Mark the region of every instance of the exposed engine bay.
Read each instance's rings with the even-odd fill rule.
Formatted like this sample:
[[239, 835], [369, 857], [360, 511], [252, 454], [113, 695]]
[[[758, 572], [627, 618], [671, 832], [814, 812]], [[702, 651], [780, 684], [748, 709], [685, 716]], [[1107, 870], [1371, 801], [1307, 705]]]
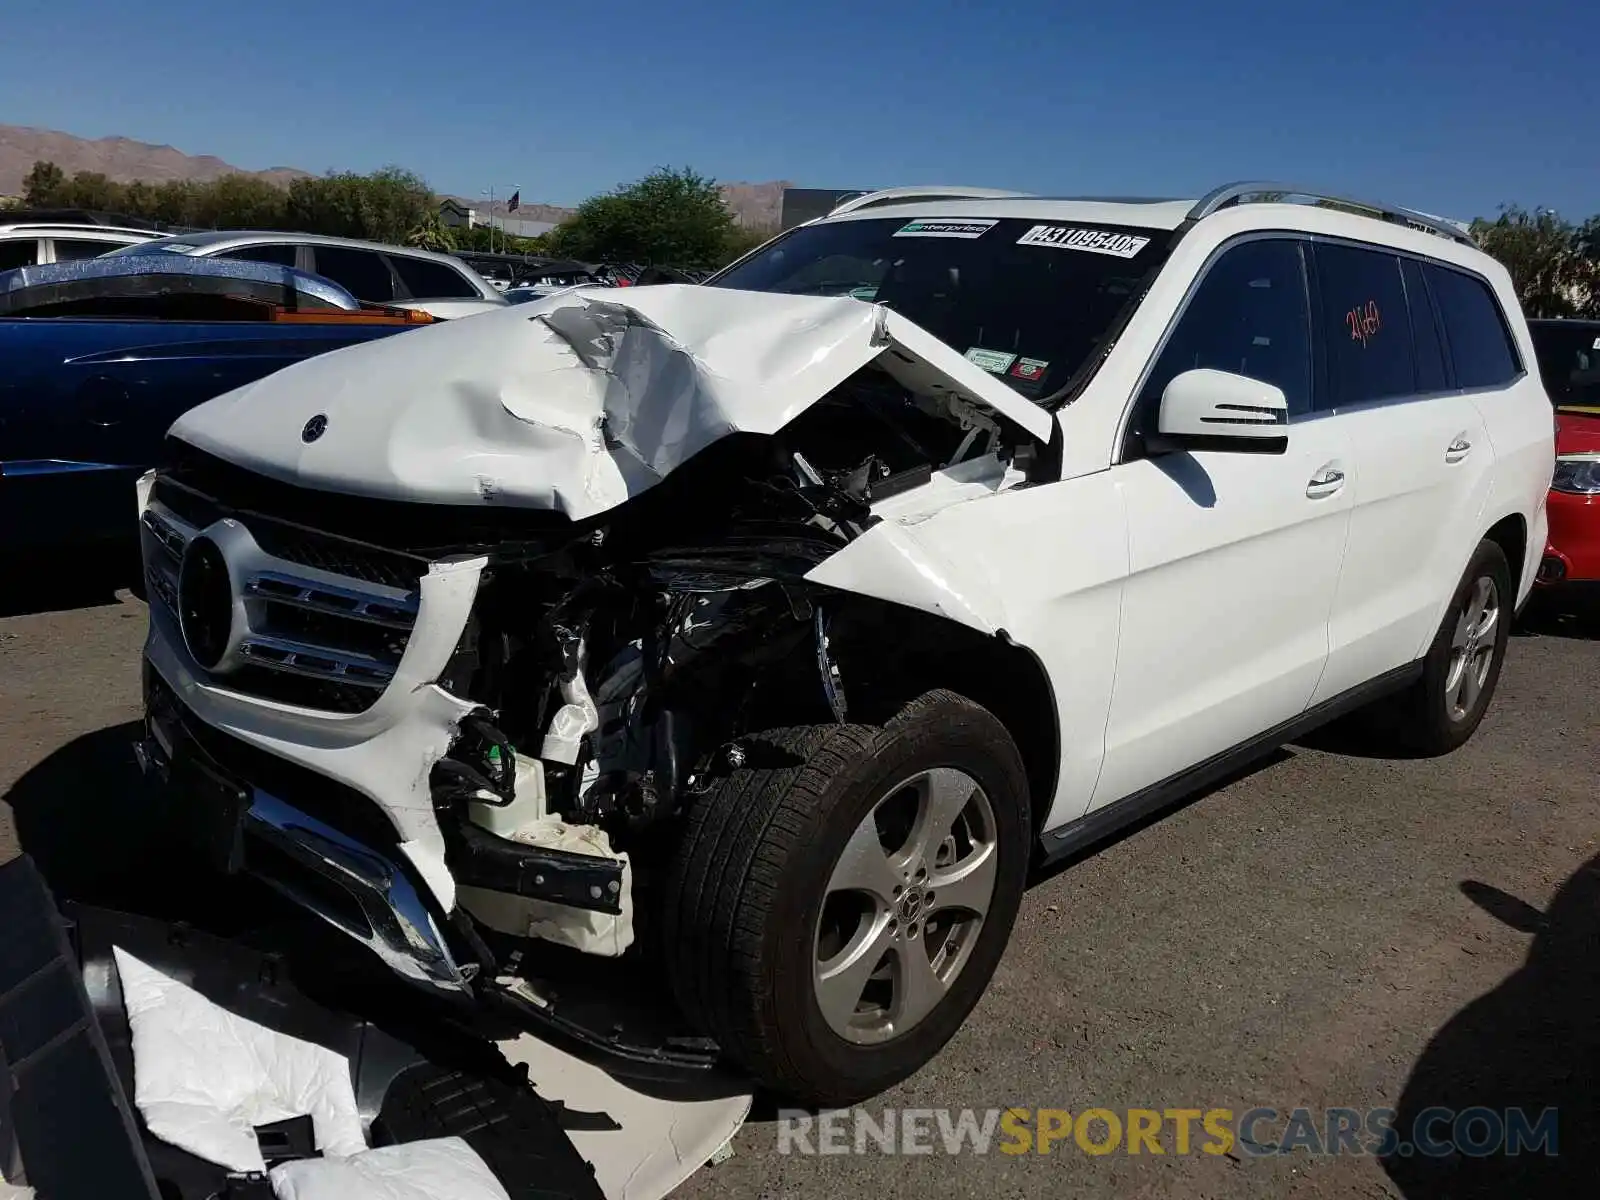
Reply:
[[[741, 733], [783, 725], [869, 718], [878, 706], [875, 684], [892, 685], [882, 644], [889, 606], [805, 581], [805, 574], [878, 521], [873, 506], [923, 487], [942, 471], [990, 491], [1025, 483], [1044, 448], [1002, 419], [953, 395], [919, 398], [879, 368], [865, 367], [775, 435], [732, 435], [703, 450], [688, 466], [601, 519], [574, 525], [567, 537], [492, 546], [467, 630], [438, 684], [478, 708], [462, 720], [450, 751], [432, 769], [433, 798], [462, 905], [499, 932], [545, 937], [592, 953], [619, 955], [632, 940], [631, 931], [593, 916], [623, 917], [635, 868], [646, 885], [673, 841], [659, 834], [719, 772], [744, 764]], [[570, 863], [556, 845], [579, 845], [592, 861]], [[870, 661], [875, 671], [851, 677], [842, 663]]]

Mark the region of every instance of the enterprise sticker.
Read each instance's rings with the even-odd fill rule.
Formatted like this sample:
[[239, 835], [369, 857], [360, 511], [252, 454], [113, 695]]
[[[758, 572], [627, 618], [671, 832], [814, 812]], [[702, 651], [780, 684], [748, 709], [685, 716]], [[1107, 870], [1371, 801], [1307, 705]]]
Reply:
[[1096, 253], [1129, 259], [1137, 255], [1149, 242], [1150, 238], [1114, 233], [1101, 230], [1045, 225], [1035, 225], [1020, 237], [1016, 244], [1045, 246]]
[[971, 239], [979, 238], [997, 223], [996, 219], [980, 220], [914, 220], [897, 230], [893, 237], [929, 237]]

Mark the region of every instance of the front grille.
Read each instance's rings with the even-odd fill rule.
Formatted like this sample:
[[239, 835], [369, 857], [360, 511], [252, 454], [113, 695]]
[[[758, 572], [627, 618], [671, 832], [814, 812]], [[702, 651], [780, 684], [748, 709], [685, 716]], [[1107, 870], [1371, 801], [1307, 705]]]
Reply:
[[[177, 618], [179, 567], [190, 538], [226, 514], [247, 532], [253, 547], [231, 561], [244, 599], [245, 624], [235, 657], [210, 675], [212, 682], [233, 691], [321, 711], [350, 714], [370, 709], [394, 678], [418, 614], [422, 566], [408, 556], [348, 544], [342, 539], [296, 528], [286, 537], [281, 526], [257, 514], [236, 514], [211, 498], [159, 476], [143, 520], [152, 542], [145, 565], [149, 596]], [[315, 562], [302, 563], [282, 551], [290, 544]], [[296, 565], [313, 566], [332, 578], [298, 573]]]

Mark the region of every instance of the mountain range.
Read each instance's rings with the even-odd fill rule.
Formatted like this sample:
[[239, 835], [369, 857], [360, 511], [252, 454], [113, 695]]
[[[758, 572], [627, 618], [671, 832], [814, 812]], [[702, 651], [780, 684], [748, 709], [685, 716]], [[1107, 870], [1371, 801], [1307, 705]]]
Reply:
[[[282, 166], [251, 172], [211, 155], [190, 155], [169, 145], [153, 144], [119, 136], [90, 139], [59, 131], [0, 124], [0, 196], [21, 194], [24, 178], [37, 160], [53, 161], [69, 176], [79, 172], [98, 172], [119, 183], [137, 180], [159, 183], [175, 180], [207, 181], [238, 172], [284, 186], [311, 173], [297, 168]], [[778, 225], [783, 189], [791, 185], [781, 180], [763, 183], [734, 182], [722, 185], [723, 199], [741, 226], [772, 227]], [[559, 222], [572, 214], [573, 209], [523, 200], [515, 216], [530, 220]], [[503, 201], [496, 205], [496, 214], [504, 214]], [[463, 203], [478, 204], [482, 202], [463, 198]]]

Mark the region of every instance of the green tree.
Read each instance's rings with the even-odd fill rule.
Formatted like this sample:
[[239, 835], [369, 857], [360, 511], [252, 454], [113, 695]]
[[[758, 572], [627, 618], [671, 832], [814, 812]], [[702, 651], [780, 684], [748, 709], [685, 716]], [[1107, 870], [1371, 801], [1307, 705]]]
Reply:
[[49, 207], [61, 205], [67, 180], [64, 171], [54, 162], [36, 160], [23, 181], [23, 200], [28, 207]]
[[661, 168], [635, 183], [584, 201], [573, 217], [549, 236], [554, 251], [579, 259], [695, 267], [716, 265], [725, 259], [734, 222], [719, 193], [715, 181], [688, 169]]
[[1479, 219], [1472, 222], [1471, 233], [1481, 248], [1499, 261], [1510, 274], [1525, 312], [1529, 317], [1571, 317], [1600, 315], [1600, 260], [1594, 253], [1599, 218], [1593, 218], [1579, 230], [1550, 209], [1525, 210], [1518, 206], [1506, 206], [1494, 222]]
[[406, 235], [404, 245], [433, 251], [448, 252], [457, 248], [454, 230], [444, 224], [436, 209]]

